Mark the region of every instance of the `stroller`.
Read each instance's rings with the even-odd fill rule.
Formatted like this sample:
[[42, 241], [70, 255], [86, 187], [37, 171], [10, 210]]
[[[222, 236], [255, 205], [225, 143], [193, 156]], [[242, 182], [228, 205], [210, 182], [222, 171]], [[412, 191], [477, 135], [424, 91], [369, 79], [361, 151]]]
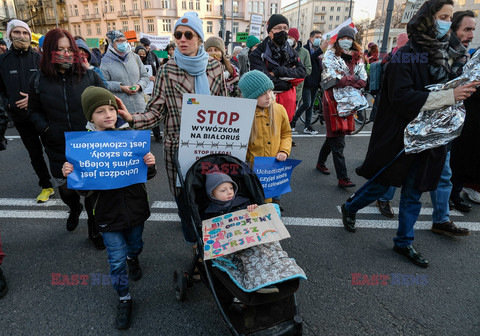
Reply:
[[264, 191], [258, 178], [247, 164], [232, 156], [221, 154], [211, 154], [196, 161], [187, 172], [185, 181], [182, 180], [180, 168], [177, 160], [176, 165], [182, 188], [181, 196], [184, 204], [188, 204], [189, 217], [197, 238], [197, 248], [193, 259], [187, 271], [175, 270], [174, 275], [174, 288], [177, 299], [181, 301], [185, 300], [187, 287], [192, 287], [194, 282], [194, 275], [200, 275], [200, 280], [209, 288], [228, 327], [233, 335], [302, 335], [302, 319], [299, 315], [295, 294], [299, 286], [299, 279], [292, 279], [276, 284], [280, 292], [266, 295], [254, 292], [245, 292], [234, 283], [226, 273], [217, 268], [212, 266], [212, 260], [204, 260], [203, 255], [202, 222], [200, 212], [208, 206], [205, 187], [205, 172], [215, 165], [224, 173], [228, 174], [238, 186], [238, 193], [250, 199], [252, 203], [264, 204]]

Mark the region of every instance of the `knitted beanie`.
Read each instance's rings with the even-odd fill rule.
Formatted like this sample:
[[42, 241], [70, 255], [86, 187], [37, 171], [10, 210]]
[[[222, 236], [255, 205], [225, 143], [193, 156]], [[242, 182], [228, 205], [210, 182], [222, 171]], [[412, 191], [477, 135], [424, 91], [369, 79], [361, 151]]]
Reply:
[[241, 91], [243, 97], [250, 99], [256, 99], [263, 94], [269, 90], [273, 90], [274, 85], [270, 78], [262, 72], [257, 70], [253, 70], [248, 72], [243, 75], [238, 83], [238, 86]]
[[353, 40], [355, 40], [355, 32], [353, 28], [349, 26], [344, 26], [346, 27], [341, 28], [337, 36], [337, 41], [344, 37], [348, 37], [352, 39]]
[[109, 105], [114, 106], [118, 113], [118, 106], [114, 95], [109, 91], [101, 87], [89, 86], [83, 92], [81, 96], [82, 107], [86, 117], [87, 121], [91, 121], [92, 115], [96, 108], [105, 105]]
[[284, 16], [280, 14], [273, 14], [269, 19], [267, 23], [267, 33], [271, 31], [273, 27], [274, 27], [279, 24], [286, 24], [288, 27], [289, 25], [288, 19]]
[[299, 32], [297, 28], [290, 28], [288, 34], [288, 36], [293, 38], [298, 42], [300, 38], [300, 36]]
[[219, 49], [222, 53], [222, 58], [225, 54], [225, 44], [222, 38], [216, 36], [212, 36], [205, 41], [204, 46], [205, 51], [209, 51], [207, 50], [211, 47], [215, 47]]
[[190, 27], [198, 34], [202, 41], [204, 41], [203, 23], [196, 12], [186, 12], [181, 18], [177, 20], [174, 27], [174, 32], [179, 25]]
[[215, 188], [216, 188], [223, 183], [228, 182], [233, 184], [235, 194], [237, 193], [238, 189], [238, 187], [236, 183], [232, 180], [230, 176], [224, 173], [218, 172], [207, 172], [206, 177], [206, 182], [205, 184], [207, 195], [211, 198], [215, 199], [212, 194]]
[[250, 35], [247, 37], [246, 46], [250, 49], [257, 44], [261, 42], [260, 41], [257, 37], [253, 35]]
[[13, 29], [17, 27], [21, 27], [26, 29], [29, 33], [31, 38], [31, 31], [28, 25], [28, 24], [23, 21], [16, 19], [12, 19], [14, 20], [9, 21], [7, 25], [7, 27], [6, 36], [10, 39], [11, 39], [10, 34]]
[[118, 38], [125, 37], [125, 35], [121, 32], [117, 30], [108, 31], [106, 35], [109, 40], [112, 45]]

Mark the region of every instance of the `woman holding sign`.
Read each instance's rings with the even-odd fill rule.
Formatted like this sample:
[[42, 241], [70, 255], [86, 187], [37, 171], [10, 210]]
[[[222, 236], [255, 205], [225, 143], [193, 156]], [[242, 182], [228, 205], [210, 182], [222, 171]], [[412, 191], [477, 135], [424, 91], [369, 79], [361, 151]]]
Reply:
[[186, 206], [180, 204], [180, 188], [176, 187], [177, 172], [175, 166], [175, 154], [179, 146], [180, 126], [183, 94], [188, 93], [222, 96], [226, 96], [223, 72], [221, 63], [208, 55], [203, 46], [204, 34], [202, 26], [202, 21], [195, 12], [186, 12], [176, 23], [174, 29], [174, 36], [177, 47], [174, 52], [174, 57], [159, 69], [151, 100], [147, 104], [145, 112], [130, 114], [121, 102], [119, 112], [124, 119], [129, 122], [134, 129], [148, 129], [159, 124], [163, 121], [164, 125], [164, 154], [170, 189], [176, 199], [185, 239], [193, 244], [196, 240], [194, 235], [190, 232], [188, 220], [183, 210]]
[[[96, 72], [83, 66], [79, 48], [70, 33], [63, 29], [53, 29], [47, 33], [44, 40], [42, 57], [40, 61], [39, 71], [33, 76], [30, 83], [28, 109], [32, 121], [40, 134], [44, 134], [46, 141], [45, 146], [49, 161], [51, 173], [58, 187], [61, 199], [70, 209], [70, 214], [67, 220], [66, 227], [68, 231], [73, 231], [79, 225], [79, 216], [83, 209], [79, 194], [74, 190], [68, 189], [66, 181], [61, 170], [63, 164], [66, 160], [64, 131], [85, 131], [87, 122], [81, 106], [81, 95], [86, 87], [97, 86], [105, 88], [105, 84]], [[102, 237], [94, 228], [93, 221], [89, 219], [89, 237], [98, 249], [104, 249]], [[85, 198], [85, 204], [90, 218], [89, 198]]]

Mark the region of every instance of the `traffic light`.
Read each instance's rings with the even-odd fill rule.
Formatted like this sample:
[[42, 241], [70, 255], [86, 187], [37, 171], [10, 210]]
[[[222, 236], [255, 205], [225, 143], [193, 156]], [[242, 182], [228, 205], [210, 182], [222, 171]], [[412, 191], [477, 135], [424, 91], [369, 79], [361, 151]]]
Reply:
[[225, 44], [227, 47], [230, 42], [232, 33], [231, 35], [231, 31], [228, 31], [227, 29], [226, 34]]
[[223, 39], [223, 32], [221, 29], [218, 33], [219, 37]]

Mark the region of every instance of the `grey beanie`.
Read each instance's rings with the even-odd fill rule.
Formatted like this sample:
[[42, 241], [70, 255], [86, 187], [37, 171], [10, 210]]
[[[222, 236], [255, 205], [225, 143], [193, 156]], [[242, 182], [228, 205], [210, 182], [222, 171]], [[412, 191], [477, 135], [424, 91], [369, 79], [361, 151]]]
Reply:
[[205, 185], [207, 194], [209, 198], [216, 200], [212, 195], [213, 192], [216, 187], [223, 183], [228, 182], [233, 184], [235, 195], [237, 194], [238, 188], [237, 184], [233, 181], [229, 175], [217, 171], [213, 172], [207, 172], [206, 175], [206, 181]]
[[341, 28], [337, 36], [337, 40], [339, 40], [344, 37], [348, 37], [355, 41], [355, 32], [353, 28], [349, 26], [344, 26], [346, 27]]

